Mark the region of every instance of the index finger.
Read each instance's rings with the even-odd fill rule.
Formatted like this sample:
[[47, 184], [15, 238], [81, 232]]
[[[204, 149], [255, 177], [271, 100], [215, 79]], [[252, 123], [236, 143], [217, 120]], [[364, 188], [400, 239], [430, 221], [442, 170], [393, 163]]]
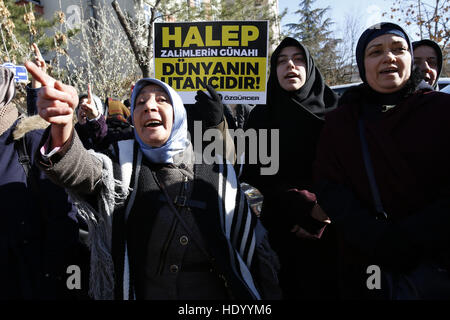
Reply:
[[29, 61], [25, 61], [25, 66], [27, 70], [31, 74], [34, 79], [42, 84], [42, 86], [54, 86], [55, 80], [46, 73], [40, 69], [37, 65]]
[[202, 90], [198, 90], [196, 96], [195, 95], [195, 100], [199, 102], [209, 99], [210, 99], [210, 96], [203, 91]]
[[42, 56], [38, 47], [36, 43], [33, 43], [32, 45], [36, 56], [40, 59], [42, 59]]
[[211, 85], [207, 85], [206, 88], [208, 91], [211, 97], [212, 98], [217, 101], [221, 101], [222, 100], [219, 96], [217, 92]]
[[87, 103], [90, 104], [91, 104], [92, 100], [92, 93], [91, 86], [92, 85], [88, 84], [88, 93], [87, 91], [88, 97], [87, 96], [88, 100]]

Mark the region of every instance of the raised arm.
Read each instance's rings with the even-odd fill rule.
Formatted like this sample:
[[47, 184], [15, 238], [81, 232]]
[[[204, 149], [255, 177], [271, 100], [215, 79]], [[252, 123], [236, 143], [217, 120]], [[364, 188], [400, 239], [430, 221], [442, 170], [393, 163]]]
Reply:
[[47, 130], [40, 145], [44, 147], [44, 151], [38, 150], [37, 163], [46, 173], [52, 181], [79, 194], [91, 194], [99, 190], [102, 174], [102, 161], [87, 151], [83, 146], [74, 129], [73, 122], [73, 111], [78, 103], [78, 96], [75, 88], [70, 86], [65, 85], [51, 77], [41, 70], [33, 62], [26, 62], [25, 65], [29, 72], [43, 85], [38, 94], [37, 105], [38, 113], [45, 120], [52, 124]]
[[39, 115], [45, 120], [52, 124], [51, 129], [51, 141], [50, 148], [61, 147], [70, 139], [73, 128], [73, 112], [78, 103], [78, 97], [76, 89], [74, 87], [65, 85], [49, 76], [35, 64], [29, 61], [26, 61], [25, 65], [27, 69], [32, 75], [34, 79], [43, 85], [38, 94], [37, 106]]

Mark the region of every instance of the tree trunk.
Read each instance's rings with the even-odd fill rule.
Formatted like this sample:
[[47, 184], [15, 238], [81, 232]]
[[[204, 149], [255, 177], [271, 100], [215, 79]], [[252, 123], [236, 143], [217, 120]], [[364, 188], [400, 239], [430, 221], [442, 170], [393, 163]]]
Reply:
[[91, 3], [93, 15], [94, 21], [94, 25], [96, 29], [97, 31], [98, 29], [99, 13], [98, 15], [99, 5], [98, 0], [91, 0]]
[[153, 24], [156, 19], [156, 9], [159, 5], [161, 0], [157, 0], [155, 3], [154, 7], [150, 8], [151, 14], [148, 26], [147, 51], [146, 49], [147, 58], [149, 59], [148, 68], [148, 76], [150, 76], [150, 58], [152, 57], [153, 41]]
[[138, 43], [138, 41], [130, 26], [119, 5], [117, 1], [114, 0], [111, 4], [126, 35], [128, 39], [138, 65], [141, 70], [144, 77], [150, 77], [150, 70], [149, 57], [146, 56], [146, 52]]

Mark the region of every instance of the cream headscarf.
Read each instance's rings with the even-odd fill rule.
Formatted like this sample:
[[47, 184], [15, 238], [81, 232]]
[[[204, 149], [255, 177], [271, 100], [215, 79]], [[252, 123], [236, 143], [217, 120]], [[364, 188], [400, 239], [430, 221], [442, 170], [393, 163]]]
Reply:
[[13, 72], [8, 69], [4, 67], [0, 66], [0, 135], [7, 131], [16, 120], [18, 116], [18, 111], [14, 104], [10, 103], [15, 95], [15, 89], [14, 76]]
[[0, 66], [0, 108], [1, 108], [9, 104], [14, 97], [15, 95], [15, 89], [14, 76], [13, 72], [8, 69], [4, 67]]

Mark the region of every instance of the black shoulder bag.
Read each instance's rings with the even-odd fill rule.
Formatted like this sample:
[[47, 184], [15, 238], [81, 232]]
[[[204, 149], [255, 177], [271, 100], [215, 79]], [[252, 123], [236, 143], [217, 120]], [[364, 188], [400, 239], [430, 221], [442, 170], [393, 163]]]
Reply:
[[[384, 288], [389, 300], [433, 300], [450, 299], [450, 274], [448, 270], [440, 266], [436, 263], [432, 261], [424, 261], [411, 271], [402, 273], [398, 272], [383, 271], [382, 274], [384, 276], [385, 282], [388, 288]], [[358, 124], [363, 157], [367, 175], [368, 177], [377, 214], [377, 218], [382, 218], [386, 219], [389, 218], [383, 208], [375, 178], [365, 135], [363, 119], [359, 119]]]

